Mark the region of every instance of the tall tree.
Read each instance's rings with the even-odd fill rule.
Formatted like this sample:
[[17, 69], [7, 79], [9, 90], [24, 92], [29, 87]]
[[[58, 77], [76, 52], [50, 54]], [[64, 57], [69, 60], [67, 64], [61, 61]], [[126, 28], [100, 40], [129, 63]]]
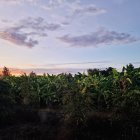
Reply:
[[6, 67], [4, 67], [2, 73], [3, 76], [10, 76], [10, 70]]

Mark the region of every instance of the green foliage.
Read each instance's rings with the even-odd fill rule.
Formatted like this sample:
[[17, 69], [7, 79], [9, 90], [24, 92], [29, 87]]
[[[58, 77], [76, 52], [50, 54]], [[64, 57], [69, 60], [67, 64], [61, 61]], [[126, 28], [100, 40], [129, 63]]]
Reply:
[[11, 116], [12, 112], [13, 114], [12, 108], [14, 103], [14, 99], [13, 96], [10, 91], [11, 87], [8, 83], [1, 80], [0, 81], [0, 122], [4, 120], [8, 117]]
[[73, 75], [70, 74], [48, 75], [39, 76], [32, 72], [29, 76], [25, 74], [19, 77], [12, 76], [8, 76], [4, 77], [1, 83], [0, 88], [0, 103], [1, 107], [7, 108], [11, 104], [13, 104], [13, 99], [17, 105], [21, 105], [32, 106], [36, 108], [54, 108], [61, 109], [65, 114], [66, 118], [70, 118], [74, 120], [77, 124], [85, 121], [87, 116], [90, 111], [112, 111], [120, 110], [128, 112], [140, 112], [140, 68], [134, 68], [132, 64], [130, 64], [123, 68], [122, 72], [119, 72], [115, 69], [110, 67], [105, 70], [93, 69], [88, 70], [88, 75], [80, 73]]

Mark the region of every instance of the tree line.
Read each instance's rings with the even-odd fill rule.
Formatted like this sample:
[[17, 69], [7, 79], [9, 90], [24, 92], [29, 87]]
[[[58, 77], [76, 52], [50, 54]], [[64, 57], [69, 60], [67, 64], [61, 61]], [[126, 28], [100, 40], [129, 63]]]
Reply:
[[92, 111], [95, 112], [105, 111], [116, 112], [120, 112], [129, 114], [138, 113], [140, 112], [140, 68], [136, 68], [131, 64], [124, 67], [120, 73], [114, 68], [110, 67], [105, 70], [93, 69], [88, 69], [87, 74], [83, 73], [78, 73], [74, 75], [62, 73], [63, 74], [53, 75], [45, 74], [41, 76], [36, 74], [32, 72], [28, 75], [25, 74], [18, 77], [11, 75], [8, 68], [4, 67], [1, 78], [0, 83], [0, 118], [2, 119], [15, 112], [13, 110], [14, 106], [26, 106], [31, 107], [36, 109], [45, 108], [52, 108], [59, 109], [63, 111], [66, 117], [74, 119], [78, 123], [85, 121], [88, 113]]

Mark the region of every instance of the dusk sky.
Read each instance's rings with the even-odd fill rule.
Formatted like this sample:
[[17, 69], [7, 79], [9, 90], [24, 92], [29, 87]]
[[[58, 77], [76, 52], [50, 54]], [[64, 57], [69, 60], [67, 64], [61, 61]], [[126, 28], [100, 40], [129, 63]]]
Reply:
[[0, 67], [6, 66], [12, 68], [19, 68], [23, 69], [32, 68], [42, 68], [46, 69], [50, 68], [54, 69], [61, 68], [67, 69], [72, 68], [82, 69], [89, 68], [104, 68], [110, 66], [120, 69], [124, 65], [131, 63], [136, 66], [140, 66], [140, 0], [0, 0]]

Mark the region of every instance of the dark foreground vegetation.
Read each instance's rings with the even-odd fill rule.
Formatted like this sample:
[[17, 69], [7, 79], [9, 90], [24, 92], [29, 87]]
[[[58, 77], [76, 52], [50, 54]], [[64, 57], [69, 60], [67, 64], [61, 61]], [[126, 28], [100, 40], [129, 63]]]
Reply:
[[38, 76], [32, 72], [28, 77], [26, 74], [19, 77], [11, 76], [8, 69], [4, 68], [0, 81], [0, 140], [86, 140], [125, 140], [140, 140], [140, 68], [135, 68], [130, 64], [123, 68], [121, 72], [116, 71], [114, 68], [109, 68], [105, 70], [91, 69], [88, 70], [87, 74], [83, 74], [79, 73], [74, 75], [69, 74], [49, 75]]

